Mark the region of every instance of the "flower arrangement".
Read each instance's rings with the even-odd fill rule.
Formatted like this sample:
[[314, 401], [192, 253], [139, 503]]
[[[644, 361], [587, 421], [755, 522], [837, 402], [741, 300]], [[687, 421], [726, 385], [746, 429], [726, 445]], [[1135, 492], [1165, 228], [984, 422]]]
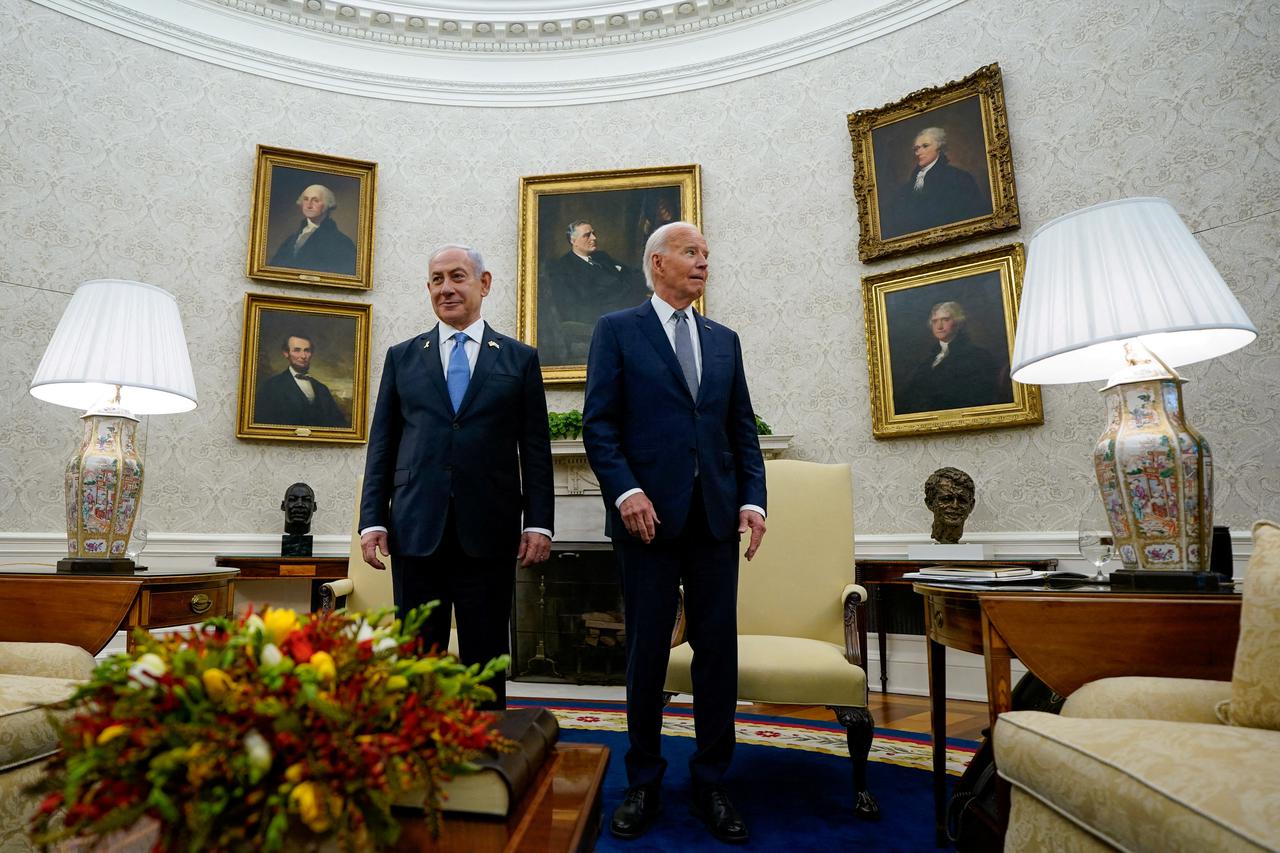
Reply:
[[270, 609], [235, 620], [220, 618], [162, 638], [140, 633], [136, 652], [106, 659], [69, 701], [74, 713], [60, 728], [62, 750], [39, 785], [45, 797], [31, 824], [36, 842], [107, 834], [149, 817], [161, 823], [159, 850], [276, 850], [295, 840], [335, 840], [343, 850], [379, 849], [394, 842], [400, 831], [390, 807], [408, 789], [424, 791], [428, 824], [438, 833], [441, 782], [466, 769], [482, 749], [507, 747], [492, 728], [493, 715], [475, 710], [475, 704], [494, 695], [482, 682], [505, 668], [506, 657], [469, 669], [448, 656], [422, 655], [418, 631], [431, 605], [394, 620], [390, 611], [299, 615], [288, 609]]

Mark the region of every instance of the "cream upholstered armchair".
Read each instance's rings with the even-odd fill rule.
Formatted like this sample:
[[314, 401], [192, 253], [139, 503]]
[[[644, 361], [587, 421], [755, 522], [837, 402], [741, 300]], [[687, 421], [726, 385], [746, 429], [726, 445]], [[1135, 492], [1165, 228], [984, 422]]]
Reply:
[[[857, 606], [867, 600], [866, 590], [852, 582], [854, 571], [854, 540], [851, 468], [846, 464], [827, 465], [790, 460], [766, 461], [769, 507], [766, 538], [752, 561], [741, 561], [738, 595], [738, 699], [764, 703], [830, 706], [845, 727], [853, 769], [855, 814], [863, 819], [878, 819], [880, 809], [866, 786], [866, 767], [873, 735], [873, 718], [867, 707], [867, 685], [856, 630]], [[671, 651], [665, 687], [670, 695], [692, 692], [691, 665], [693, 654], [688, 642], [679, 642]]]
[[1246, 575], [1239, 637], [1231, 682], [1147, 677], [1106, 678], [1083, 686], [1069, 697], [1059, 716], [1029, 711], [1001, 714], [994, 731], [996, 767], [1013, 788], [1005, 851], [1216, 851], [1280, 850], [1280, 526], [1260, 521], [1254, 527], [1254, 549]]
[[[332, 610], [340, 597], [345, 597], [345, 607], [353, 612], [392, 607], [394, 603], [390, 557], [382, 557], [382, 561], [387, 567], [385, 571], [376, 569], [364, 562], [360, 546], [359, 515], [363, 478], [359, 478], [356, 483], [355, 494], [355, 506], [353, 514], [347, 578], [329, 582], [321, 585], [321, 610]], [[449, 652], [456, 656], [458, 652], [456, 629], [450, 633]]]

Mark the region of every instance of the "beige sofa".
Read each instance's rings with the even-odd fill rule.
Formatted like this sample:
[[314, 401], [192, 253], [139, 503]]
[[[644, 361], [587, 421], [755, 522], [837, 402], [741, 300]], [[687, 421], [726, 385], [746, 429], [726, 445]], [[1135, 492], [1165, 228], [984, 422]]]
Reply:
[[1254, 527], [1254, 551], [1249, 564], [1242, 606], [1240, 635], [1231, 682], [1141, 677], [1108, 678], [1087, 684], [1069, 697], [1060, 716], [1028, 711], [1001, 714], [994, 732], [996, 766], [1013, 790], [1005, 851], [1159, 851], [1163, 853], [1280, 850], [1280, 526], [1261, 521]]
[[25, 833], [28, 820], [40, 801], [23, 790], [39, 778], [45, 762], [58, 748], [57, 738], [44, 706], [69, 698], [79, 681], [89, 678], [95, 664], [93, 656], [80, 647], [55, 643], [1, 642], [0, 647], [0, 853], [34, 850]]

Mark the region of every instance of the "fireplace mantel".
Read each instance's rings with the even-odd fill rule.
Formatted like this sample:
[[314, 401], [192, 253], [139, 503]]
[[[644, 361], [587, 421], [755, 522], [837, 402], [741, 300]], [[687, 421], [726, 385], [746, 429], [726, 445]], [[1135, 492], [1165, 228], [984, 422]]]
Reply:
[[[600, 495], [599, 486], [594, 474], [588, 465], [583, 441], [579, 438], [551, 440], [551, 445], [555, 475], [555, 492], [557, 496]], [[794, 435], [767, 435], [759, 437], [762, 453], [766, 459], [777, 457], [790, 447]]]

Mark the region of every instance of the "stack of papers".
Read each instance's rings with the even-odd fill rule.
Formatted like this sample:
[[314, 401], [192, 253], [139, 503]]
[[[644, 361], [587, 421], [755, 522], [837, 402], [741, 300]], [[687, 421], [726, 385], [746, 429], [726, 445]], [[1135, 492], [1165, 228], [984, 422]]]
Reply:
[[959, 570], [948, 574], [924, 573], [931, 570], [922, 570], [903, 574], [902, 577], [907, 580], [916, 580], [939, 584], [978, 585], [1019, 584], [1028, 584], [1040, 581], [1048, 575], [1048, 571], [1020, 570], [1013, 574], [991, 575], [988, 570]]
[[983, 578], [987, 579], [1020, 576], [1029, 576], [1034, 573], [1031, 569], [1024, 567], [995, 567], [973, 568], [957, 566], [938, 566], [919, 569], [919, 574], [928, 577], [954, 577]]

